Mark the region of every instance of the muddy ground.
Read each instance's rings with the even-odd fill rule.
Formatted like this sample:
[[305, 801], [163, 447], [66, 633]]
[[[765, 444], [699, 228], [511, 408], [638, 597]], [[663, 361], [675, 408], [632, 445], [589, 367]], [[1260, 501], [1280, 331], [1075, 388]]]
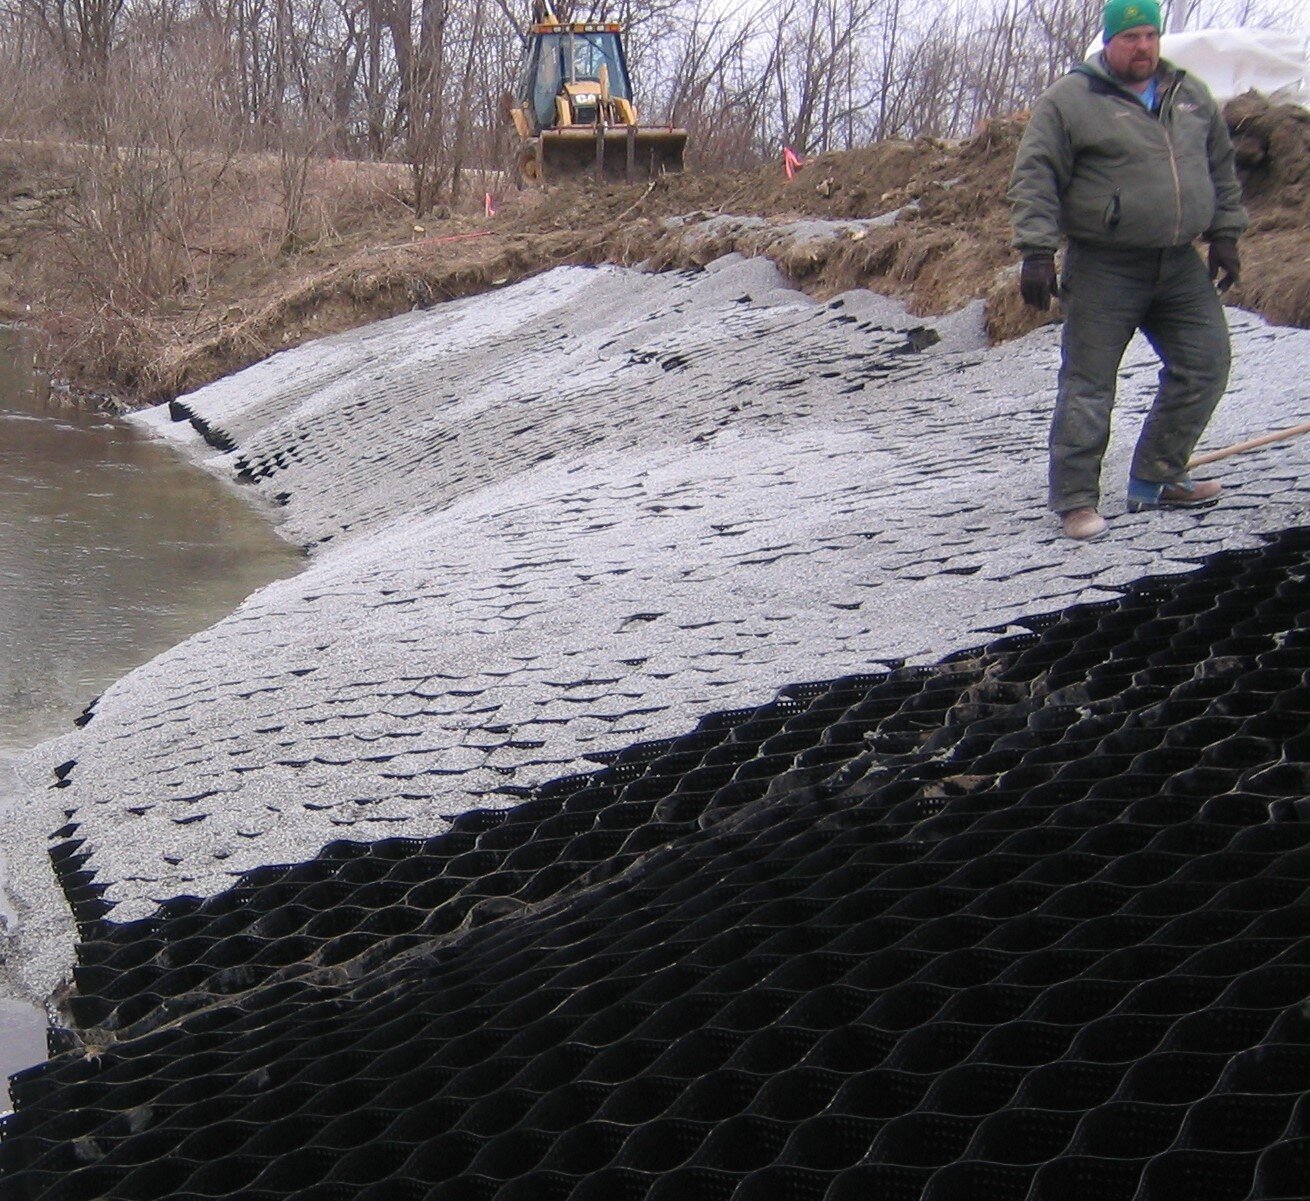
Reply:
[[[134, 313], [112, 344], [87, 332], [97, 318], [42, 294], [38, 273], [43, 234], [58, 222], [75, 182], [49, 176], [34, 187], [19, 168], [0, 173], [0, 291], [8, 294], [9, 315], [33, 323], [45, 334], [54, 361], [76, 389], [142, 402], [171, 398], [291, 345], [413, 308], [490, 289], [564, 263], [648, 263], [659, 268], [693, 267], [729, 251], [770, 256], [797, 287], [819, 298], [859, 286], [899, 297], [918, 315], [941, 315], [979, 297], [987, 299], [989, 335], [1000, 342], [1052, 317], [1025, 311], [1017, 296], [1004, 192], [1023, 121], [994, 120], [966, 141], [891, 142], [815, 158], [790, 180], [779, 162], [748, 173], [687, 173], [633, 186], [581, 183], [496, 195], [494, 216], [479, 210], [417, 221], [398, 204], [366, 207], [333, 225], [332, 234], [275, 256], [244, 254], [230, 246], [205, 267], [203, 290], [191, 287], [155, 312]], [[1252, 93], [1226, 106], [1253, 224], [1243, 243], [1244, 277], [1227, 300], [1280, 324], [1310, 326], [1310, 112], [1297, 106], [1272, 106]], [[863, 220], [895, 210], [895, 222], [827, 235], [795, 236], [798, 219]], [[715, 221], [726, 215], [764, 219], [749, 224]]]

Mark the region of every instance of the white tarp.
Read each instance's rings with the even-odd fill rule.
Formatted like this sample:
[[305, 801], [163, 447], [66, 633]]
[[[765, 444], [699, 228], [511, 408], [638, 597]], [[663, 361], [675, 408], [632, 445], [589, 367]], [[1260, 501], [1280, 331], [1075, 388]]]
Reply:
[[[1165, 33], [1161, 40], [1162, 56], [1202, 79], [1221, 103], [1253, 89], [1276, 102], [1310, 105], [1310, 63], [1307, 59], [1306, 34], [1254, 28], [1213, 29]], [[1102, 44], [1099, 38], [1088, 48], [1087, 58], [1100, 51]]]

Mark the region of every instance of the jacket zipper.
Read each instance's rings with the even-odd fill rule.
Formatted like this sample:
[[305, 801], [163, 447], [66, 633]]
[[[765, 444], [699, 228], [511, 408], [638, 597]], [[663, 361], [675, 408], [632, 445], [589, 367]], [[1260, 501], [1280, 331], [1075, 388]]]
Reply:
[[1183, 211], [1181, 182], [1173, 140], [1166, 119], [1171, 114], [1173, 94], [1177, 85], [1176, 80], [1170, 84], [1158, 106], [1157, 118], [1163, 133], [1168, 153], [1174, 188], [1175, 210], [1175, 232], [1170, 244], [1174, 246], [1178, 245], [1181, 238], [1181, 231]]
[[1168, 130], [1164, 128], [1164, 135], [1169, 154], [1169, 158], [1175, 193], [1175, 234], [1169, 245], [1177, 246], [1181, 238], [1182, 210], [1182, 204], [1181, 183], [1172, 139]]

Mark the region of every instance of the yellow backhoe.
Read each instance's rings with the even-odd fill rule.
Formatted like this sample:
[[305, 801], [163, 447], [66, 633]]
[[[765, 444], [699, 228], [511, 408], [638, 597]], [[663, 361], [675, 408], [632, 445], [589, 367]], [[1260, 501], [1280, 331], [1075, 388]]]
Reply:
[[593, 173], [599, 178], [634, 180], [682, 169], [686, 129], [640, 124], [633, 102], [621, 28], [617, 23], [560, 21], [548, 0], [539, 0], [527, 35], [524, 67], [510, 113], [519, 139], [515, 165], [519, 178], [532, 184]]

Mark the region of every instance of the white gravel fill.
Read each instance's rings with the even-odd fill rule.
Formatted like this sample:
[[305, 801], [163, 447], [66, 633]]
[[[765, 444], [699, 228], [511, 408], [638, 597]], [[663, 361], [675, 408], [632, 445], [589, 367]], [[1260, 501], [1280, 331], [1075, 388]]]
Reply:
[[[21, 917], [5, 966], [12, 989], [43, 998], [68, 968], [72, 935], [43, 852], [70, 808], [118, 921], [144, 916], [168, 896], [215, 894], [252, 866], [307, 859], [332, 839], [433, 835], [467, 808], [516, 804], [518, 791], [578, 771], [630, 743], [677, 735], [714, 710], [766, 703], [784, 683], [866, 671], [889, 659], [929, 663], [1025, 616], [1107, 596], [1142, 575], [1187, 569], [1216, 549], [1254, 545], [1260, 534], [1307, 522], [1310, 492], [1301, 482], [1310, 438], [1236, 458], [1200, 474], [1223, 476], [1226, 502], [1203, 513], [1125, 515], [1121, 498], [1132, 444], [1158, 368], [1147, 345], [1135, 342], [1124, 362], [1117, 430], [1104, 473], [1110, 536], [1089, 546], [1064, 541], [1045, 505], [1045, 439], [1059, 350], [1054, 327], [990, 351], [982, 347], [980, 305], [936, 322], [912, 317], [890, 300], [858, 291], [821, 305], [785, 288], [770, 264], [730, 256], [697, 275], [573, 268], [291, 350], [183, 399], [195, 415], [234, 438], [238, 451], [219, 455], [160, 407], [138, 418], [222, 475], [252, 470], [260, 497], [281, 500], [282, 531], [315, 550], [303, 574], [264, 587], [228, 618], [133, 672], [106, 692], [87, 727], [35, 750], [21, 766], [30, 801], [3, 819]], [[1310, 335], [1234, 312], [1235, 380], [1204, 444], [1214, 447], [1302, 421]], [[928, 323], [945, 338], [927, 352], [912, 351], [905, 332]], [[76, 758], [67, 788], [51, 789], [50, 766]]]

